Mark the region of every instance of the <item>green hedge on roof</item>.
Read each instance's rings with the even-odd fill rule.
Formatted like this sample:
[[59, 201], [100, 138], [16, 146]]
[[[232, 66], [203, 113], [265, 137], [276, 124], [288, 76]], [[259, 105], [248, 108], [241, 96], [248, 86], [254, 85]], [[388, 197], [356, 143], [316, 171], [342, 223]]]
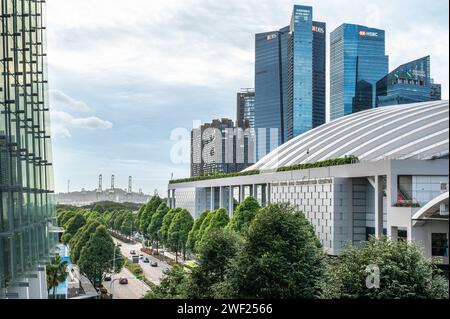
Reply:
[[[312, 163], [298, 164], [282, 167], [277, 168], [275, 172], [282, 172], [315, 168], [323, 167], [336, 166], [350, 164], [354, 163], [359, 161], [358, 157], [352, 155], [341, 158], [337, 158], [320, 161]], [[257, 170], [250, 170], [246, 171], [231, 173], [217, 173], [209, 175], [180, 179], [170, 180], [168, 184], [174, 184], [191, 182], [208, 180], [226, 178], [244, 176], [257, 175], [265, 171]]]

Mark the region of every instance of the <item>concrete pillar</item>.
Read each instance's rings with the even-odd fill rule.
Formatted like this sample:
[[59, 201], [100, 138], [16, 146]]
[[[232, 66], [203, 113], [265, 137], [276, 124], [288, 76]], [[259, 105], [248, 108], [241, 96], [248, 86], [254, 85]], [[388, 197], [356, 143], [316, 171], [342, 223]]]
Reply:
[[257, 187], [254, 183], [252, 186], [252, 195], [256, 200], [257, 196]]
[[374, 206], [375, 210], [375, 236], [376, 238], [380, 238], [383, 234], [383, 197], [382, 180], [382, 176], [375, 176], [375, 190], [374, 194], [375, 204]]
[[239, 187], [240, 191], [239, 202], [241, 203], [245, 198], [244, 190], [245, 186], [244, 185], [240, 185]]
[[214, 201], [215, 203], [214, 194], [214, 187], [211, 187], [210, 190], [211, 191], [210, 198], [210, 210], [212, 211], [216, 210], [215, 209]]
[[223, 193], [224, 187], [220, 186], [219, 189], [219, 208], [225, 208], [225, 206], [223, 202], [223, 197], [224, 199]]
[[271, 191], [271, 185], [269, 182], [266, 187], [266, 203], [267, 205], [271, 203], [270, 197]]
[[228, 209], [230, 217], [233, 215], [234, 211], [234, 199], [233, 186], [230, 185], [229, 188], [229, 211]]

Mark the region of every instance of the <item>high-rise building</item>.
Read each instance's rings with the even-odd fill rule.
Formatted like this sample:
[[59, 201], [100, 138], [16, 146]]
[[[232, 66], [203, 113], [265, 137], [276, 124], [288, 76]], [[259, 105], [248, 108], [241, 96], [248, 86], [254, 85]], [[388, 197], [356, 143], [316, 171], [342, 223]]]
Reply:
[[312, 7], [295, 5], [293, 11], [290, 25], [279, 30], [256, 34], [255, 39], [255, 128], [257, 136], [257, 154], [258, 158], [267, 153], [286, 141], [324, 123], [325, 119], [325, 69], [326, 27], [325, 23], [312, 21], [313, 11]]
[[198, 128], [194, 128], [191, 133], [191, 177], [211, 175], [217, 173], [225, 173], [238, 172], [246, 168], [255, 163], [255, 159], [254, 152], [255, 148], [254, 143], [254, 134], [252, 129], [250, 128], [248, 120], [238, 121], [235, 123], [230, 119], [217, 119], [209, 123], [205, 123]]
[[[432, 85], [430, 75], [430, 55], [404, 64], [394, 70], [377, 82], [377, 106], [383, 106], [421, 102], [425, 102], [433, 100], [432, 95]], [[437, 97], [435, 93], [435, 98]]]
[[431, 79], [430, 91], [430, 96], [432, 101], [439, 100], [441, 100], [441, 91], [442, 89], [441, 84], [434, 83], [434, 81], [435, 80]]
[[34, 298], [38, 299], [47, 297], [46, 268], [57, 242], [55, 207], [53, 197], [53, 173], [47, 88], [46, 51], [44, 17], [45, 1], [13, 1], [0, 1], [1, 20], [0, 51], [1, 76], [0, 81], [0, 197], [1, 201], [0, 210], [0, 298]]
[[385, 53], [385, 31], [364, 26], [349, 24], [343, 24], [333, 31], [330, 36], [330, 53], [331, 57], [330, 62], [330, 82], [331, 86], [330, 91], [330, 116], [331, 120], [360, 111], [370, 109], [376, 107], [376, 86], [377, 82], [388, 73], [388, 57]]
[[237, 93], [237, 122], [241, 122], [245, 120], [248, 120], [250, 128], [254, 128], [254, 121], [255, 93], [254, 89], [248, 88], [246, 89], [241, 89], [241, 91]]

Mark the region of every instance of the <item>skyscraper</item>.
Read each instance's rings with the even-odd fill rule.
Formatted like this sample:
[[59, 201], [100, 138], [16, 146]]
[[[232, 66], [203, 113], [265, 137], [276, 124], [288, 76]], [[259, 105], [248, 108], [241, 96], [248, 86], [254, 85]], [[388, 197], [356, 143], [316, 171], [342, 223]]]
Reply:
[[331, 77], [330, 106], [331, 120], [360, 111], [376, 107], [376, 83], [388, 73], [388, 57], [385, 53], [385, 32], [381, 30], [359, 25], [347, 24], [343, 24], [332, 32], [331, 31], [330, 64]]
[[290, 25], [277, 31], [256, 34], [255, 41], [255, 126], [257, 137], [257, 154], [258, 158], [290, 139], [324, 123], [325, 119], [325, 67], [326, 27], [325, 23], [312, 21], [312, 7], [295, 5], [293, 11]]
[[377, 106], [384, 106], [400, 104], [405, 104], [419, 102], [427, 102], [435, 99], [432, 95], [432, 85], [430, 75], [430, 56], [427, 56], [401, 65], [377, 82]]
[[241, 91], [237, 93], [237, 122], [241, 122], [245, 120], [248, 120], [250, 128], [254, 128], [254, 121], [255, 93], [254, 89], [249, 88], [247, 89], [241, 89]]
[[56, 219], [53, 197], [53, 176], [49, 113], [47, 95], [47, 83], [45, 29], [43, 22], [45, 1], [13, 1], [0, 1], [1, 20], [0, 49], [1, 77], [0, 82], [0, 198], [2, 205], [0, 205], [0, 298], [47, 298], [47, 287], [45, 269], [56, 244], [57, 236], [55, 232]]
[[235, 123], [230, 119], [217, 119], [209, 123], [205, 123], [198, 128], [194, 128], [191, 133], [191, 177], [204, 176], [219, 173], [225, 173], [238, 172], [255, 163], [254, 148], [254, 135], [249, 126], [249, 120], [238, 121]]

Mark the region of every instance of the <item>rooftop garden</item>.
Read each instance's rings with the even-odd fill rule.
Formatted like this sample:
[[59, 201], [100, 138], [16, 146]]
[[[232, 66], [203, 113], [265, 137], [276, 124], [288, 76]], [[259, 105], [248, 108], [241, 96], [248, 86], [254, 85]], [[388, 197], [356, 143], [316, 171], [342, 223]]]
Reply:
[[[300, 170], [307, 169], [324, 167], [337, 166], [351, 164], [359, 162], [358, 157], [352, 155], [339, 158], [330, 159], [322, 161], [318, 161], [313, 163], [297, 164], [288, 166], [280, 167], [275, 170], [267, 170], [269, 171], [282, 172]], [[256, 175], [266, 172], [263, 170], [250, 170], [248, 171], [244, 171], [232, 173], [218, 173], [204, 176], [200, 176], [188, 178], [171, 180], [170, 179], [169, 184], [174, 184], [191, 182], [216, 179], [245, 176]]]

